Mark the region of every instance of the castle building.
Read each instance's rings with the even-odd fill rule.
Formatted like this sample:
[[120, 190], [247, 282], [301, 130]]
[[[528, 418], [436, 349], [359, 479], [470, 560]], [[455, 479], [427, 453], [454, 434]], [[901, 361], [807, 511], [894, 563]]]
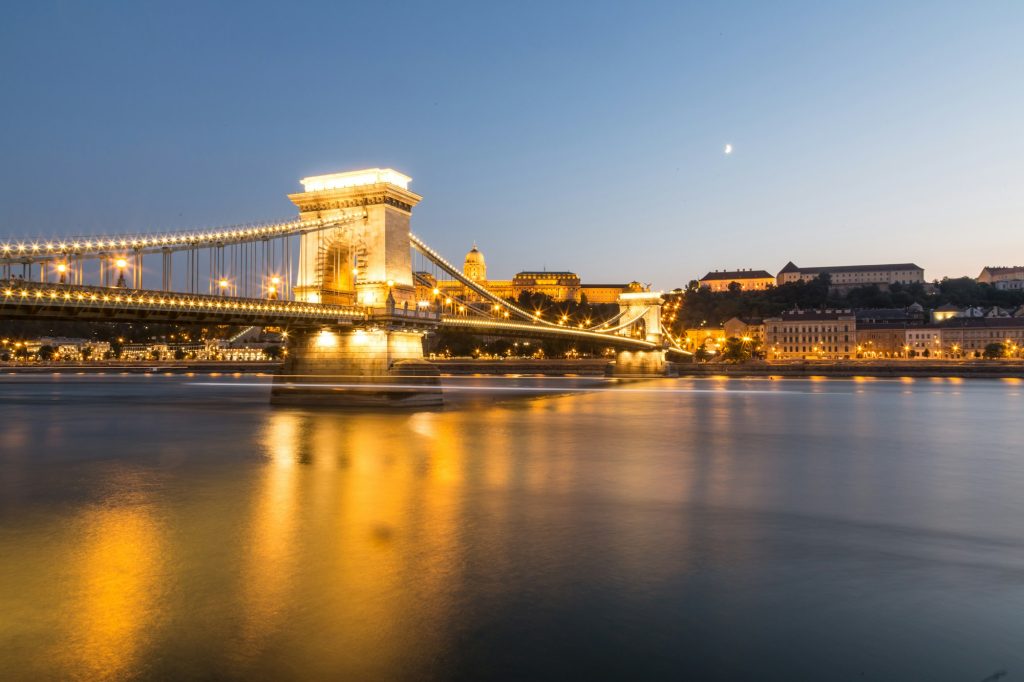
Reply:
[[698, 281], [701, 287], [707, 287], [714, 292], [728, 291], [731, 284], [736, 283], [743, 291], [758, 290], [763, 290], [776, 285], [776, 278], [764, 270], [741, 270], [732, 271], [714, 271], [708, 273]]
[[777, 275], [777, 285], [801, 281], [810, 282], [822, 274], [828, 274], [831, 279], [831, 286], [837, 289], [847, 289], [863, 286], [876, 285], [884, 289], [895, 283], [903, 284], [924, 283], [924, 269], [912, 263], [811, 267], [799, 268], [790, 260]]
[[[583, 284], [578, 274], [568, 271], [520, 271], [510, 280], [488, 280], [485, 256], [474, 244], [465, 257], [462, 275], [500, 297], [515, 300], [524, 292], [542, 293], [556, 301], [569, 301], [595, 303], [615, 303], [622, 292], [644, 288], [637, 283], [625, 284]], [[433, 289], [437, 290], [440, 296], [467, 301], [477, 301], [480, 296], [457, 280], [435, 280], [429, 273], [417, 273], [417, 299], [422, 300], [433, 300]]]

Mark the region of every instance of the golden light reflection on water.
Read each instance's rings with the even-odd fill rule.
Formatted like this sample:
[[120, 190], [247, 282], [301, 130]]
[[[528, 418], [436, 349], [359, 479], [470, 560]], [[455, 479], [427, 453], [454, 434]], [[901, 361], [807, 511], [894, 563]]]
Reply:
[[241, 580], [242, 604], [244, 604], [240, 654], [244, 657], [254, 656], [265, 643], [266, 638], [277, 626], [287, 601], [295, 570], [294, 553], [298, 505], [296, 485], [298, 458], [297, 447], [302, 442], [299, 418], [291, 413], [279, 412], [272, 414], [263, 435], [263, 447], [269, 461], [256, 485], [250, 528], [244, 545], [247, 549]]
[[[573, 593], [582, 557], [616, 595], [668, 586], [702, 551], [733, 567], [767, 551], [743, 533], [720, 543], [703, 527], [706, 509], [770, 508], [782, 491], [805, 503], [827, 508], [835, 497], [870, 519], [877, 501], [875, 474], [895, 457], [869, 439], [852, 448], [850, 434], [876, 434], [892, 419], [901, 419], [888, 435], [905, 444], [919, 413], [891, 409], [908, 385], [888, 381], [866, 387], [873, 399], [847, 400], [843, 381], [759, 384], [731, 378], [725, 391], [721, 379], [665, 384], [700, 389], [689, 395], [600, 392], [462, 410], [390, 414], [345, 413], [271, 409], [222, 427], [238, 438], [229, 444], [247, 455], [203, 469], [192, 459], [159, 458], [169, 488], [154, 486], [152, 476], [125, 475], [115, 479], [117, 494], [83, 502], [76, 498], [49, 517], [31, 561], [0, 561], [0, 573], [35, 594], [19, 601], [19, 613], [53, 612], [32, 636], [58, 628], [61, 642], [45, 649], [62, 658], [55, 678], [108, 679], [145, 677], [164, 650], [214, 665], [227, 677], [282, 677], [380, 679], [407, 677], [466, 641], [467, 612], [486, 624], [490, 614], [520, 608], [523, 595], [541, 584], [545, 599]], [[56, 564], [68, 575], [69, 591], [48, 597], [42, 584], [64, 579], [29, 580], [29, 568], [13, 575], [6, 569]], [[949, 437], [939, 422], [925, 434], [939, 451]], [[210, 461], [223, 453], [224, 441], [205, 445], [194, 443]], [[985, 431], [966, 432], [956, 452], [963, 451]], [[919, 401], [935, 393], [924, 380], [916, 385]], [[808, 402], [792, 389], [824, 392]], [[666, 551], [666, 538], [688, 551]], [[177, 669], [164, 659], [156, 673]], [[863, 482], [860, 488], [846, 488], [847, 479]], [[943, 397], [942, 409], [960, 408]], [[68, 531], [52, 530], [69, 518]], [[0, 443], [20, 442], [9, 434]]]
[[117, 495], [103, 504], [84, 509], [76, 524], [81, 530], [80, 544], [69, 560], [77, 574], [77, 585], [71, 605], [66, 611], [69, 629], [63, 654], [69, 659], [69, 669], [76, 671], [81, 679], [120, 679], [136, 668], [160, 616], [164, 578], [162, 569], [163, 531], [138, 484], [122, 481], [120, 486], [131, 490]]

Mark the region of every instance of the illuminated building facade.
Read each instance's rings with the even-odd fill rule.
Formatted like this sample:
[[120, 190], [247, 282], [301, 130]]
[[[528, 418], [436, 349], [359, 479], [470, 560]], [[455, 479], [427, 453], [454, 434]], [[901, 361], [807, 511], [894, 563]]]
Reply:
[[831, 266], [804, 268], [797, 267], [793, 262], [789, 262], [778, 274], [776, 279], [778, 285], [801, 281], [810, 282], [822, 274], [829, 274], [833, 288], [842, 290], [861, 286], [876, 285], [884, 289], [895, 283], [905, 284], [924, 283], [924, 269], [912, 263], [865, 265]]
[[797, 310], [784, 312], [779, 317], [765, 319], [765, 349], [768, 357], [774, 359], [792, 359], [805, 358], [840, 359], [856, 357], [856, 318], [852, 310], [826, 310]]
[[776, 278], [764, 270], [741, 269], [734, 271], [714, 271], [708, 273], [698, 281], [701, 287], [708, 287], [711, 291], [718, 292], [728, 291], [733, 283], [737, 284], [741, 290], [747, 291], [754, 290], [763, 290], [776, 285]]
[[[578, 274], [568, 271], [520, 271], [510, 280], [493, 280], [487, 278], [486, 259], [475, 243], [464, 259], [463, 275], [500, 297], [515, 300], [524, 292], [541, 293], [556, 301], [571, 301], [580, 302], [585, 299], [589, 303], [616, 303], [622, 292], [644, 290], [640, 283], [622, 284], [583, 284]], [[460, 282], [453, 280], [437, 280], [428, 273], [417, 273], [417, 298], [422, 301], [433, 300], [435, 288], [440, 297], [472, 301], [480, 297]]]
[[976, 279], [977, 282], [991, 285], [996, 288], [1002, 290], [1017, 290], [1024, 289], [1024, 266], [1004, 266], [998, 267], [986, 266]]

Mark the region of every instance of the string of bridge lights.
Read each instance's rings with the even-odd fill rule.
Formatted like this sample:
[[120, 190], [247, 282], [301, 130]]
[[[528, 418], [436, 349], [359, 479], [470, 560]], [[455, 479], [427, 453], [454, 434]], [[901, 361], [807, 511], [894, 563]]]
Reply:
[[199, 311], [215, 311], [296, 316], [335, 321], [341, 318], [352, 318], [365, 319], [368, 313], [365, 309], [354, 306], [341, 306], [290, 301], [227, 300], [221, 297], [173, 294], [150, 292], [110, 293], [109, 289], [68, 290], [46, 286], [21, 285], [9, 286], [0, 290], [5, 300], [17, 299], [45, 304], [97, 304], [120, 305], [129, 308], [148, 306], [159, 306], [176, 309], [193, 309]]
[[291, 220], [249, 225], [164, 233], [160, 235], [129, 235], [65, 238], [58, 240], [23, 242], [0, 242], [0, 260], [13, 259], [16, 264], [26, 258], [52, 258], [70, 255], [100, 254], [111, 249], [130, 249], [138, 251], [170, 249], [203, 248], [289, 236], [324, 229], [357, 220], [363, 216], [348, 216], [334, 220]]

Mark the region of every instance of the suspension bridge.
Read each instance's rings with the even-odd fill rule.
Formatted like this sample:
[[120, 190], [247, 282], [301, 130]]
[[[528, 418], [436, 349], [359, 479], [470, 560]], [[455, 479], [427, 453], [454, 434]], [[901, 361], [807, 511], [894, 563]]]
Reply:
[[[82, 320], [112, 322], [159, 322], [286, 327], [290, 352], [271, 393], [274, 403], [434, 405], [442, 402], [438, 369], [424, 360], [422, 335], [446, 329], [466, 331], [490, 337], [555, 338], [595, 342], [616, 350], [615, 371], [621, 375], [664, 375], [667, 353], [685, 352], [661, 324], [661, 292], [623, 292], [616, 315], [592, 325], [569, 327], [499, 296], [469, 277], [410, 230], [411, 212], [421, 197], [408, 189], [411, 178], [391, 169], [372, 169], [303, 178], [303, 191], [288, 195], [299, 211], [298, 219], [206, 229], [41, 239], [0, 239], [0, 319]], [[456, 303], [433, 286], [441, 279], [458, 281], [465, 293]]]

